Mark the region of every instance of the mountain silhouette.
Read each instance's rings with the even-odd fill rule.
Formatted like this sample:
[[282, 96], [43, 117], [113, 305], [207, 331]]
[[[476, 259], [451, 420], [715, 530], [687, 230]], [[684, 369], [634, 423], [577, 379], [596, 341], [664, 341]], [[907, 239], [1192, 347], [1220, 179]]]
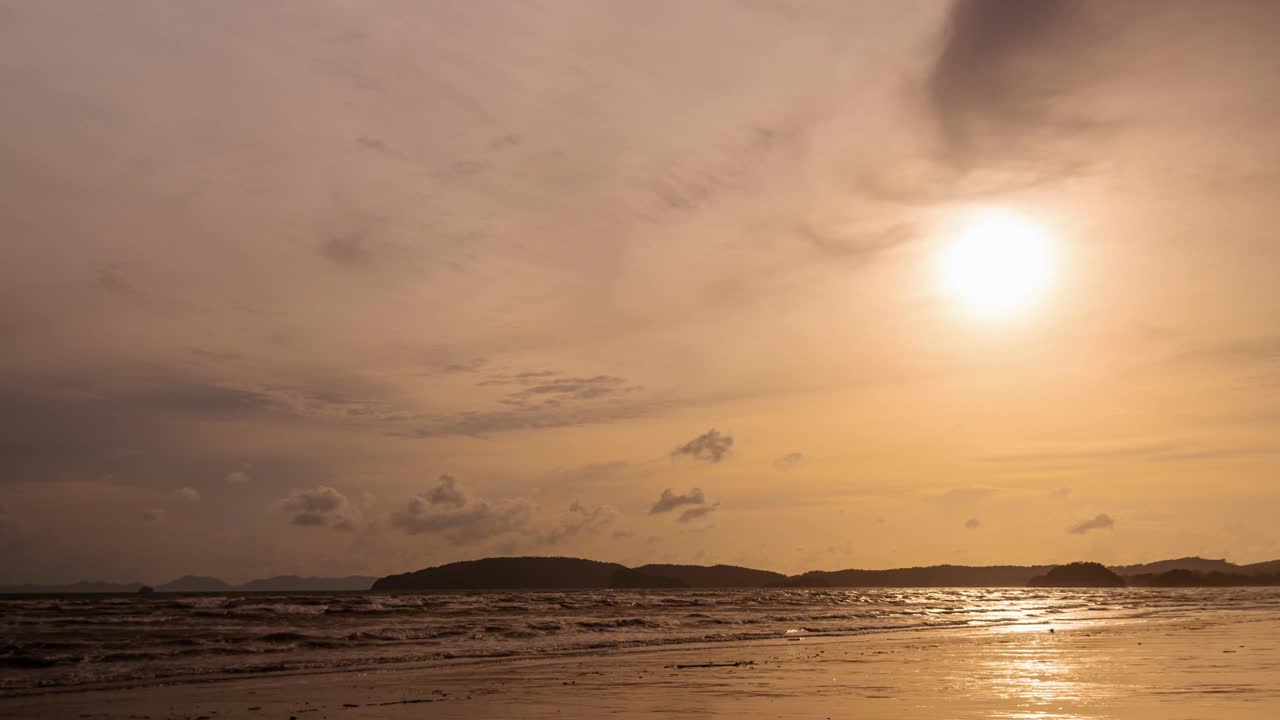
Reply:
[[690, 587], [705, 588], [762, 587], [785, 580], [786, 576], [780, 573], [722, 564], [710, 566], [660, 564], [641, 565], [635, 569], [648, 575], [678, 579]]
[[881, 570], [868, 570], [812, 571], [788, 578], [785, 585], [789, 587], [1024, 587], [1031, 578], [1047, 571], [1051, 566], [982, 566], [978, 567], [945, 565]]
[[503, 557], [452, 563], [379, 579], [373, 585], [372, 590], [473, 589], [578, 589], [664, 587], [687, 587], [680, 580], [651, 576], [616, 563], [561, 557]]
[[[880, 587], [1025, 587], [1035, 577], [1047, 575], [1056, 566], [971, 566], [945, 565], [875, 570], [853, 569], [809, 572], [788, 576], [776, 572], [729, 565], [645, 564], [631, 569], [620, 564], [573, 558], [526, 557], [522, 558], [493, 558], [449, 564], [381, 578], [362, 576], [334, 577], [304, 577], [285, 575], [232, 585], [214, 577], [188, 575], [153, 587], [156, 592], [293, 592], [434, 589], [625, 588]], [[1280, 584], [1280, 560], [1239, 565], [1221, 559], [1183, 558], [1108, 568], [1135, 586], [1215, 586]], [[0, 594], [108, 594], [137, 593], [143, 582], [124, 583], [82, 581], [68, 584], [0, 586]]]
[[1045, 574], [1031, 578], [1028, 582], [1029, 587], [1062, 587], [1071, 588], [1094, 587], [1126, 587], [1126, 582], [1122, 577], [1099, 563], [1091, 562], [1074, 562], [1066, 565], [1054, 567]]

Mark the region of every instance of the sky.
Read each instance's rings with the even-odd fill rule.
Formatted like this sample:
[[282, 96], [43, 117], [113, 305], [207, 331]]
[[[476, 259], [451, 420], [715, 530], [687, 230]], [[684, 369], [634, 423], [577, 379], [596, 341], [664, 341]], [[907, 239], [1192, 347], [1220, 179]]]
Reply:
[[[212, 0], [0, 1], [0, 583], [100, 580], [161, 582], [189, 572], [239, 580], [278, 574], [377, 575], [493, 555], [564, 555], [622, 562], [734, 563], [786, 572], [940, 564], [1129, 563], [1195, 554], [1251, 562], [1280, 558], [1280, 246], [1278, 242], [1280, 5], [1205, 2], [739, 0], [735, 2]], [[1033, 301], [999, 318], [971, 312], [938, 278], [938, 259], [981, 212], [1014, 214], [1052, 240], [1052, 277]]]

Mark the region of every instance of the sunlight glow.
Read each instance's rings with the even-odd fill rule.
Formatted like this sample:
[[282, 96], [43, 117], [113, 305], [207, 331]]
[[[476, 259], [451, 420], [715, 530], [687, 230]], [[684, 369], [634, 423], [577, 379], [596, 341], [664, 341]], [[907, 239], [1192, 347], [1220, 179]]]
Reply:
[[948, 242], [941, 255], [939, 267], [942, 286], [946, 293], [980, 316], [988, 318], [1004, 317], [1031, 306], [1052, 283], [1055, 259], [1051, 240], [1043, 226], [1013, 211], [991, 209], [975, 212]]

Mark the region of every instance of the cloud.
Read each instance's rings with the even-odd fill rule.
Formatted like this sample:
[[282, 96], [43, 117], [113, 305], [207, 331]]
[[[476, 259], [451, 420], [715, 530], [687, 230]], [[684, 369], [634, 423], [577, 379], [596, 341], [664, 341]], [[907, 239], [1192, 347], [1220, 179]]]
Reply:
[[1088, 519], [1069, 527], [1066, 531], [1071, 534], [1085, 534], [1093, 530], [1106, 529], [1112, 529], [1116, 523], [1110, 515], [1104, 513], [1100, 513], [1092, 518]]
[[712, 429], [671, 451], [672, 457], [687, 456], [712, 463], [719, 463], [730, 451], [734, 443], [734, 437], [721, 433], [714, 429]]
[[349, 531], [354, 529], [354, 508], [346, 496], [334, 488], [327, 486], [318, 486], [310, 489], [294, 489], [287, 497], [276, 502], [275, 506], [281, 512], [290, 516], [290, 523], [303, 527], [331, 527], [337, 530]]
[[516, 406], [506, 410], [473, 411], [427, 417], [415, 427], [388, 433], [393, 436], [424, 439], [457, 436], [482, 437], [498, 433], [559, 428], [608, 423], [640, 417], [650, 411], [646, 405], [614, 404], [575, 406], [565, 406], [561, 403], [535, 404], [513, 401]]
[[201, 497], [200, 493], [195, 489], [190, 487], [182, 487], [177, 492], [178, 496], [185, 500], [194, 502], [195, 501], [199, 501]]
[[456, 477], [446, 474], [441, 474], [438, 479], [438, 484], [427, 491], [426, 496], [428, 502], [434, 505], [461, 507], [467, 504], [467, 498], [463, 490], [457, 483]]
[[227, 474], [223, 479], [225, 483], [240, 485], [247, 484], [251, 479], [250, 475], [243, 471], [234, 471]]
[[928, 97], [952, 162], [966, 169], [981, 161], [1011, 155], [1025, 139], [1042, 139], [1045, 131], [1079, 127], [1059, 105], [1061, 97], [1070, 89], [1083, 56], [1081, 3], [1071, 0], [1022, 0], [1012, 3], [1001, 0], [960, 0], [951, 7], [945, 40], [928, 80]]
[[157, 523], [162, 522], [167, 519], [168, 511], [161, 508], [152, 508], [144, 511], [142, 517], [143, 521], [149, 523]]
[[409, 535], [438, 534], [456, 545], [460, 545], [489, 539], [506, 533], [522, 531], [528, 526], [534, 503], [524, 498], [513, 498], [491, 501], [474, 496], [451, 476], [442, 475], [434, 487], [409, 499], [404, 509], [392, 514], [391, 524]]
[[263, 413], [273, 409], [275, 401], [271, 396], [255, 391], [195, 381], [172, 381], [134, 390], [119, 396], [119, 400], [131, 406], [171, 412], [210, 416], [229, 416], [238, 417]]
[[703, 518], [709, 515], [719, 507], [720, 502], [709, 505], [704, 505], [687, 509], [677, 518], [677, 522], [685, 523]]
[[804, 463], [806, 459], [804, 454], [797, 452], [793, 452], [782, 456], [774, 461], [774, 466], [779, 469], [784, 470], [796, 467]]
[[995, 490], [988, 488], [972, 487], [974, 488], [958, 488], [933, 496], [933, 500], [946, 504], [964, 504], [973, 503], [983, 499], [989, 498], [995, 494]]
[[618, 516], [617, 510], [609, 506], [589, 506], [575, 501], [568, 507], [568, 515], [560, 520], [559, 525], [543, 533], [538, 539], [539, 544], [557, 544], [578, 535], [593, 533], [601, 530], [613, 522]]
[[706, 502], [704, 492], [699, 488], [693, 488], [689, 493], [678, 495], [674, 493], [672, 489], [668, 488], [663, 490], [659, 498], [650, 509], [649, 514], [658, 514], [668, 512], [685, 505], [702, 505]]
[[981, 521], [975, 517], [971, 517], [964, 523], [964, 527], [968, 529], [977, 529], [981, 527]]
[[352, 234], [333, 237], [323, 243], [320, 249], [321, 255], [338, 265], [350, 268], [369, 266], [372, 257], [372, 253], [365, 238], [361, 235]]
[[508, 395], [506, 399], [524, 404], [535, 403], [562, 402], [568, 400], [593, 400], [625, 392], [635, 392], [644, 388], [637, 386], [628, 386], [626, 378], [604, 375], [599, 375], [592, 377], [559, 377], [546, 382], [535, 384]]

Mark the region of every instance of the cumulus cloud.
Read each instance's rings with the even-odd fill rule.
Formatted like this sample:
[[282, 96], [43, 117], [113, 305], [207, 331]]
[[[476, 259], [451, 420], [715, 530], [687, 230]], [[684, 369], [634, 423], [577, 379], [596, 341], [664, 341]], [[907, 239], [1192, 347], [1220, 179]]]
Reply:
[[492, 501], [474, 496], [452, 476], [442, 475], [433, 487], [410, 498], [404, 509], [394, 512], [391, 518], [391, 524], [409, 535], [430, 534], [439, 535], [456, 545], [460, 545], [489, 539], [507, 533], [521, 531], [527, 528], [534, 504], [526, 498], [511, 498]]
[[327, 486], [318, 486], [310, 489], [295, 489], [284, 499], [277, 501], [276, 506], [279, 511], [289, 516], [292, 524], [304, 527], [331, 527], [336, 530], [349, 531], [354, 529], [354, 508], [346, 496], [334, 488]]
[[142, 516], [143, 522], [154, 523], [162, 522], [167, 519], [168, 514], [167, 510], [160, 508], [152, 508], [144, 511]]
[[429, 502], [434, 505], [461, 507], [466, 504], [467, 498], [463, 490], [458, 484], [456, 478], [447, 474], [441, 474], [438, 479], [438, 484], [427, 491], [426, 497]]
[[981, 527], [981, 521], [975, 517], [970, 517], [964, 524], [965, 529], [977, 529]]
[[694, 507], [685, 510], [677, 519], [678, 522], [685, 523], [704, 518], [713, 512], [719, 507], [720, 503], [717, 502], [713, 504]]
[[797, 452], [793, 452], [784, 455], [775, 460], [774, 464], [776, 468], [784, 470], [796, 467], [804, 463], [806, 458], [804, 454]]
[[686, 494], [676, 494], [672, 489], [668, 488], [663, 490], [659, 498], [650, 509], [649, 514], [658, 514], [668, 512], [685, 505], [703, 505], [706, 501], [703, 491], [699, 488], [694, 488]]
[[251, 479], [250, 475], [243, 471], [235, 471], [227, 474], [224, 478], [224, 482], [231, 484], [247, 484]]
[[576, 501], [569, 506], [567, 515], [561, 519], [558, 525], [543, 533], [537, 540], [542, 544], [557, 544], [579, 535], [593, 533], [601, 530], [613, 522], [618, 516], [617, 510], [609, 506], [589, 506]]
[[182, 487], [177, 492], [178, 496], [183, 499], [189, 501], [198, 501], [201, 499], [201, 495], [196, 489], [189, 487]]
[[719, 463], [730, 451], [734, 443], [734, 437], [719, 432], [714, 428], [671, 451], [672, 457], [687, 456], [713, 463]]
[[1091, 518], [1083, 521], [1067, 528], [1067, 532], [1073, 534], [1085, 534], [1093, 530], [1106, 529], [1110, 529], [1114, 527], [1115, 523], [1114, 519], [1109, 515], [1105, 513], [1101, 513]]

